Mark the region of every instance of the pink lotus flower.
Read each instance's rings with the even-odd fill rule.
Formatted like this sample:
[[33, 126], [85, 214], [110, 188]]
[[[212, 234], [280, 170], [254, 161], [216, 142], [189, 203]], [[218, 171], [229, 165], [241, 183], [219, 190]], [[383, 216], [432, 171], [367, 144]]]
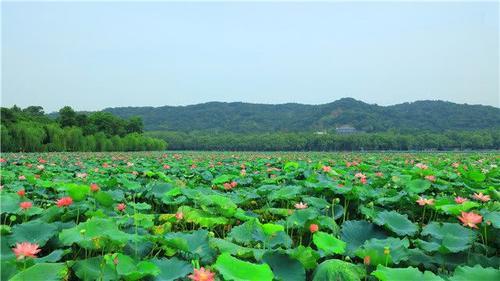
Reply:
[[21, 202], [19, 205], [21, 209], [26, 210], [32, 207], [32, 202], [28, 201], [24, 201], [26, 202]]
[[17, 178], [20, 180], [26, 180], [26, 177], [23, 175], [21, 175]]
[[472, 212], [461, 212], [461, 216], [458, 217], [458, 219], [462, 222], [464, 226], [467, 226], [473, 228], [478, 228], [476, 224], [481, 223], [482, 221], [482, 216], [478, 214], [476, 214]]
[[176, 219], [178, 220], [182, 220], [184, 217], [183, 212], [177, 212], [175, 215]]
[[82, 178], [82, 179], [87, 177], [87, 173], [77, 173], [76, 176], [78, 178]]
[[311, 224], [309, 227], [310, 232], [313, 233], [318, 231], [319, 230], [319, 226], [316, 224]]
[[20, 197], [24, 197], [25, 195], [25, 190], [23, 189], [19, 189], [21, 190], [17, 191], [17, 193]]
[[57, 205], [59, 208], [69, 206], [73, 203], [73, 201], [71, 197], [64, 197], [58, 200], [57, 201]]
[[382, 172], [377, 172], [374, 174], [378, 177], [383, 177], [384, 176]]
[[360, 181], [362, 184], [366, 184], [367, 182], [367, 181], [366, 177], [364, 177], [360, 179]]
[[485, 195], [482, 193], [476, 194], [478, 193], [474, 193], [473, 198], [480, 201], [485, 202], [486, 202], [490, 201], [490, 197], [489, 195]]
[[236, 181], [232, 181], [230, 184], [232, 188], [236, 187], [237, 186], [237, 182]]
[[102, 166], [104, 168], [108, 168], [109, 166], [109, 164], [107, 163], [103, 163]]
[[211, 272], [209, 269], [205, 269], [204, 267], [199, 268], [201, 269], [196, 269], [195, 267], [193, 274], [189, 275], [188, 278], [194, 281], [214, 281], [215, 279], [215, 273]]
[[427, 175], [429, 176], [425, 176], [425, 179], [430, 180], [428, 181], [435, 182], [436, 181], [436, 177], [433, 175]]
[[460, 197], [461, 196], [458, 196], [454, 199], [457, 204], [461, 204], [467, 201], [468, 201], [468, 199]]
[[126, 209], [126, 205], [124, 203], [121, 203], [117, 204], [116, 208], [117, 210], [122, 212]]
[[39, 158], [38, 161], [40, 164], [45, 164], [47, 161], [42, 158]]
[[96, 183], [92, 183], [90, 186], [90, 188], [92, 192], [96, 192], [100, 190], [100, 188]]
[[322, 168], [323, 172], [327, 173], [331, 171], [331, 167], [329, 166], [323, 166]]
[[6, 161], [6, 159], [2, 158], [0, 158], [0, 163], [5, 163]]
[[360, 173], [356, 173], [355, 176], [357, 178], [365, 178], [366, 176], [364, 174]]
[[302, 202], [298, 203], [294, 205], [296, 209], [305, 209], [309, 206], [308, 205]]
[[36, 258], [36, 254], [40, 252], [39, 245], [35, 243], [25, 242], [21, 242], [23, 243], [16, 243], [16, 246], [12, 250], [18, 260], [23, 259], [27, 257]]
[[454, 162], [453, 164], [452, 162], [452, 167], [456, 168], [460, 165], [459, 164], [458, 162]]
[[420, 198], [416, 201], [420, 206], [430, 205], [434, 205], [434, 199], [426, 199], [422, 197], [418, 197]]
[[170, 169], [171, 168], [170, 165], [166, 164], [164, 166], [163, 164], [163, 169]]
[[231, 190], [233, 188], [231, 184], [229, 183], [224, 183], [223, 186], [223, 188], [227, 190]]
[[428, 168], [428, 166], [422, 163], [417, 163], [415, 166], [423, 170], [429, 169]]

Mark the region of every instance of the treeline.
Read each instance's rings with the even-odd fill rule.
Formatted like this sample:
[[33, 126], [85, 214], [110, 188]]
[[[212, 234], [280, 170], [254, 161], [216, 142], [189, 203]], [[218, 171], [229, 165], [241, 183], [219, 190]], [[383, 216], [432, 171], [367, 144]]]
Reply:
[[483, 130], [481, 131], [449, 131], [441, 133], [430, 133], [426, 132], [407, 134], [393, 132], [375, 133], [362, 133], [346, 135], [330, 134], [321, 135], [312, 133], [270, 133], [254, 134], [222, 133], [212, 134], [203, 132], [187, 133], [178, 132], [156, 131], [147, 132], [147, 135], [163, 139], [169, 143], [169, 149], [174, 150], [232, 150], [255, 151], [343, 151], [376, 150], [455, 150], [478, 149], [500, 149], [500, 130]]
[[166, 148], [166, 141], [143, 135], [143, 124], [140, 117], [132, 117], [128, 119], [123, 119], [106, 112], [96, 112], [89, 114], [78, 113], [68, 106], [61, 109], [55, 118], [49, 118], [44, 112], [42, 107], [32, 106], [22, 109], [16, 106], [10, 108], [1, 108], [1, 151], [6, 152], [44, 152], [67, 151], [129, 151], [162, 150]]

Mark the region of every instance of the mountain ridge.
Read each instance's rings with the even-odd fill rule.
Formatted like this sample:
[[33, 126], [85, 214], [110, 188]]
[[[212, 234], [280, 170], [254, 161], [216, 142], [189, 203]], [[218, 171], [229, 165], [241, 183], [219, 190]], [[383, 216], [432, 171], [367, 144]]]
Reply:
[[492, 106], [461, 104], [438, 100], [423, 100], [386, 106], [371, 104], [351, 98], [343, 98], [329, 103], [314, 105], [295, 103], [273, 104], [265, 104], [238, 102], [209, 102], [197, 104], [180, 106], [138, 107], [122, 107], [106, 108], [102, 111], [109, 112], [123, 118], [134, 116], [142, 117], [146, 130], [191, 131], [234, 132], [244, 133], [251, 132], [290, 132], [329, 131], [334, 130], [336, 126], [349, 125], [361, 131], [372, 132], [379, 132], [393, 130], [406, 132], [416, 130], [423, 131], [494, 129], [500, 128], [500, 109]]

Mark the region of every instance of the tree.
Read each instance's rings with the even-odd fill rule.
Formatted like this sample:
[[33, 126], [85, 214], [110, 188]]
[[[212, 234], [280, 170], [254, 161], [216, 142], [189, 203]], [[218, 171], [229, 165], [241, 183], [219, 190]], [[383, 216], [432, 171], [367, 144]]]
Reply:
[[138, 116], [133, 116], [135, 117], [131, 117], [127, 122], [126, 127], [125, 125], [125, 130], [127, 134], [132, 133], [143, 133], [143, 123], [142, 118]]
[[60, 123], [62, 127], [68, 127], [72, 126], [77, 125], [76, 120], [77, 113], [69, 106], [66, 106], [59, 110], [59, 123]]

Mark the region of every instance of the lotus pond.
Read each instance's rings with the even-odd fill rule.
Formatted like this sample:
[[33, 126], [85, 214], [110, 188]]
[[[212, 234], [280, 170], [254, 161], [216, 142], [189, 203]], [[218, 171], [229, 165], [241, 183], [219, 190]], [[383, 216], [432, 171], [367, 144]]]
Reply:
[[195, 280], [199, 281], [222, 280], [298, 280], [451, 280], [500, 280], [499, 259], [500, 232], [499, 153], [424, 153], [420, 154], [290, 153], [137, 152], [133, 153], [83, 153], [3, 154], [1, 159], [1, 280]]

